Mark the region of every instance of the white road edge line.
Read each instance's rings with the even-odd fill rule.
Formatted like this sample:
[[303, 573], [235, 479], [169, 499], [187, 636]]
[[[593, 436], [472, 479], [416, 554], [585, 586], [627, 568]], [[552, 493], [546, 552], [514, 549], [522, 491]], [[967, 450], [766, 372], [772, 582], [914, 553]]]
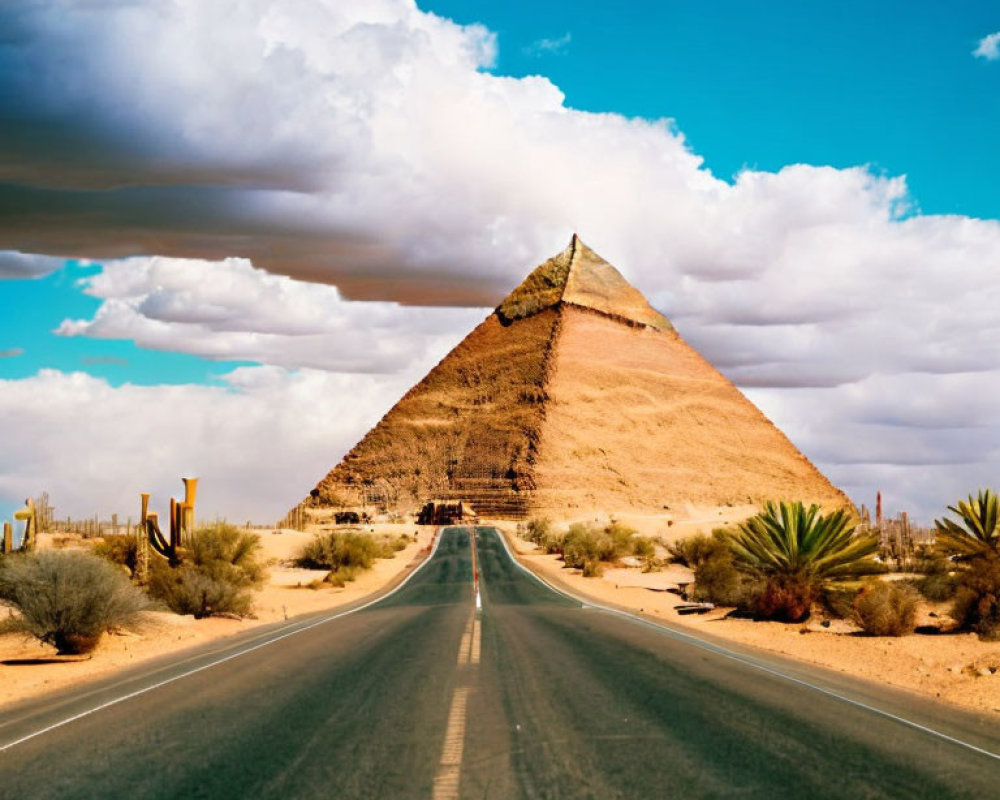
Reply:
[[554, 586], [519, 562], [511, 550], [504, 533], [497, 528], [493, 528], [510, 558], [516, 566], [548, 589], [581, 604], [585, 608], [592, 608], [626, 618], [697, 647], [836, 699], [853, 706], [884, 717], [943, 740], [1000, 761], [1000, 754], [977, 746], [921, 724], [823, 687], [798, 678], [733, 651], [700, 639], [695, 636], [655, 622], [631, 613], [592, 602]]
[[438, 534], [431, 552], [402, 582], [389, 592], [353, 609], [337, 613], [291, 631], [287, 631], [257, 644], [151, 685], [103, 703], [0, 746], [0, 754], [20, 744], [103, 710], [242, 656], [290, 637], [340, 618], [356, 613], [385, 600], [404, 588], [434, 557], [443, 538], [444, 528]]

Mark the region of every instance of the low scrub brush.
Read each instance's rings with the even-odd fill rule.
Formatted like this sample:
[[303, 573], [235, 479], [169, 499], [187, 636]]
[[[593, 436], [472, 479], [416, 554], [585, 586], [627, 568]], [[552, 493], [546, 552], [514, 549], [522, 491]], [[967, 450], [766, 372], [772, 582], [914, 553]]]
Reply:
[[172, 567], [158, 559], [154, 562], [150, 577], [149, 593], [176, 613], [194, 616], [200, 618], [216, 615], [247, 616], [252, 610], [252, 591], [263, 583], [265, 571], [257, 556], [260, 549], [259, 536], [241, 531], [233, 526], [221, 524], [197, 531], [191, 536], [184, 560], [178, 567]]
[[133, 586], [120, 569], [93, 554], [78, 551], [61, 550], [9, 556], [0, 560], [0, 598], [20, 612], [6, 624], [7, 630], [20, 630], [54, 646], [62, 654], [77, 654], [89, 652], [94, 649], [103, 633], [134, 622], [149, 605], [145, 596]]
[[670, 543], [666, 546], [672, 562], [694, 569], [707, 560], [717, 557], [721, 554], [729, 556], [731, 562], [731, 552], [725, 540], [725, 533], [720, 529], [713, 532], [711, 536], [704, 534], [698, 534], [686, 537]]
[[298, 567], [313, 569], [324, 569], [335, 571], [343, 567], [351, 567], [361, 570], [369, 569], [377, 558], [392, 558], [396, 551], [406, 546], [405, 540], [400, 544], [398, 538], [377, 537], [356, 531], [335, 531], [325, 534], [320, 534], [304, 546], [294, 561]]
[[982, 638], [988, 640], [1000, 640], [1000, 557], [991, 555], [973, 559], [966, 570], [959, 576], [959, 583], [950, 613], [963, 629], [974, 631]]
[[103, 541], [96, 544], [91, 551], [96, 555], [105, 559], [126, 569], [130, 576], [134, 576], [138, 561], [139, 543], [136, 536], [124, 534], [112, 534], [103, 536]]
[[919, 595], [911, 586], [899, 581], [882, 581], [874, 580], [866, 583], [854, 600], [852, 618], [865, 634], [875, 636], [903, 636], [913, 632]]

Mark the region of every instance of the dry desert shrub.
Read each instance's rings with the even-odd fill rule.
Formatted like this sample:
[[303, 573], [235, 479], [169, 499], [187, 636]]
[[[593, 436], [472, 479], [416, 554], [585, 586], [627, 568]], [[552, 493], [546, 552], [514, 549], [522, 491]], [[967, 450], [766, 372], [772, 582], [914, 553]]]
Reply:
[[917, 591], [927, 600], [934, 602], [940, 602], [953, 599], [958, 588], [959, 579], [954, 570], [954, 564], [945, 558], [926, 559], [918, 564], [919, 570], [924, 573], [922, 578], [916, 579], [913, 584]]
[[655, 555], [655, 544], [647, 537], [637, 536], [635, 530], [619, 523], [613, 522], [602, 528], [594, 525], [575, 522], [562, 540], [561, 547], [564, 560], [567, 566], [582, 569], [585, 577], [595, 577], [601, 575], [603, 570], [602, 563], [614, 563], [627, 555], [634, 555], [644, 559]]
[[959, 584], [950, 613], [963, 629], [974, 631], [982, 638], [988, 640], [1000, 640], [1000, 556], [984, 556], [973, 560], [961, 575]]
[[866, 583], [854, 600], [852, 618], [865, 634], [876, 636], [903, 636], [913, 632], [919, 595], [911, 586], [899, 581], [882, 581], [874, 580]]
[[962, 629], [975, 631], [982, 639], [1000, 640], [1000, 496], [987, 488], [947, 509], [959, 518], [935, 520], [937, 547], [940, 553], [950, 558], [957, 568], [956, 579], [957, 587], [950, 613]]
[[223, 523], [194, 532], [187, 545], [182, 563], [174, 568], [159, 559], [153, 562], [150, 578], [149, 593], [178, 614], [190, 614], [198, 618], [219, 615], [247, 616], [252, 610], [252, 590], [263, 584], [265, 569], [257, 557], [260, 546], [259, 536], [242, 531], [231, 525]]
[[127, 569], [130, 575], [134, 576], [138, 559], [138, 540], [136, 536], [124, 534], [112, 534], [103, 536], [103, 541], [94, 546], [92, 552], [96, 555]]
[[724, 533], [720, 530], [715, 530], [711, 536], [704, 534], [695, 534], [670, 543], [667, 548], [673, 562], [681, 564], [694, 570], [703, 562], [724, 552], [728, 553], [729, 549], [724, 540]]
[[745, 611], [748, 600], [754, 595], [754, 583], [735, 568], [732, 551], [728, 544], [727, 533], [722, 529], [716, 529], [711, 535], [699, 534], [689, 536], [671, 543], [667, 547], [673, 561], [689, 567], [694, 571], [694, 585], [689, 595], [690, 599], [702, 602], [710, 602], [724, 606], [733, 606]]
[[405, 548], [408, 542], [406, 535], [392, 536], [376, 536], [356, 531], [335, 531], [325, 534], [319, 534], [304, 546], [294, 561], [296, 566], [312, 569], [326, 569], [330, 571], [324, 580], [336, 587], [343, 587], [347, 582], [355, 580], [358, 574], [370, 568], [377, 558], [393, 558], [397, 552]]
[[294, 561], [296, 565], [303, 568], [336, 570], [342, 567], [353, 567], [363, 570], [370, 568], [376, 558], [392, 558], [396, 552], [406, 547], [406, 536], [396, 537], [376, 536], [356, 531], [334, 531], [326, 534], [318, 534], [304, 546]]
[[62, 654], [76, 654], [89, 652], [94, 649], [103, 633], [133, 622], [150, 605], [145, 596], [133, 586], [123, 572], [103, 559], [85, 552], [69, 550], [54, 550], [8, 556], [0, 561], [0, 597], [21, 613], [7, 622], [7, 629], [22, 631], [56, 647]]

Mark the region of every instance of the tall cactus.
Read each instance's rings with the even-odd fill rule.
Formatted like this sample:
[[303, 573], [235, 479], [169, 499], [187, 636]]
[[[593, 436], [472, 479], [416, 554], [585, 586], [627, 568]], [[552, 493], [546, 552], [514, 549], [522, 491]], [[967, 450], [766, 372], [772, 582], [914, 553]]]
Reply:
[[14, 513], [14, 521], [24, 521], [25, 527], [19, 546], [15, 548], [14, 544], [13, 525], [8, 521], [3, 521], [3, 536], [0, 542], [0, 553], [10, 553], [16, 550], [26, 551], [32, 549], [37, 538], [38, 524], [38, 516], [33, 500], [29, 497], [25, 502], [25, 507]]
[[29, 498], [25, 500], [26, 505], [25, 508], [16, 511], [14, 515], [14, 520], [21, 520], [25, 522], [25, 526], [24, 533], [21, 540], [20, 549], [24, 551], [33, 549], [35, 542], [37, 531], [37, 515], [33, 499]]
[[182, 506], [182, 529], [185, 537], [190, 536], [194, 529], [195, 521], [195, 515], [194, 515], [198, 478], [183, 478], [182, 480], [185, 486], [185, 494]]
[[181, 561], [180, 553], [183, 535], [192, 533], [194, 517], [194, 506], [197, 488], [197, 478], [183, 478], [185, 485], [185, 500], [179, 503], [175, 498], [170, 498], [168, 530], [169, 537], [165, 537], [159, 526], [157, 513], [148, 511], [149, 493], [141, 493], [141, 510], [140, 525], [146, 534], [152, 549], [168, 560], [173, 567]]

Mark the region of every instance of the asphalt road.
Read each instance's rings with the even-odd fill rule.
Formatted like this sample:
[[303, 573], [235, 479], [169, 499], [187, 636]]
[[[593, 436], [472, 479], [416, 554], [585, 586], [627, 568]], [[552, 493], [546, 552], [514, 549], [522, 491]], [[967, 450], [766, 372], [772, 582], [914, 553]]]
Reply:
[[693, 640], [684, 633], [583, 605], [544, 586], [512, 561], [494, 530], [479, 529], [476, 537], [481, 609], [477, 611], [469, 530], [450, 528], [430, 561], [392, 596], [353, 613], [299, 620], [143, 668], [83, 689], [15, 707], [0, 717], [0, 798], [647, 798], [927, 798], [1000, 797], [1000, 739], [991, 721], [837, 675], [715, 642]]

